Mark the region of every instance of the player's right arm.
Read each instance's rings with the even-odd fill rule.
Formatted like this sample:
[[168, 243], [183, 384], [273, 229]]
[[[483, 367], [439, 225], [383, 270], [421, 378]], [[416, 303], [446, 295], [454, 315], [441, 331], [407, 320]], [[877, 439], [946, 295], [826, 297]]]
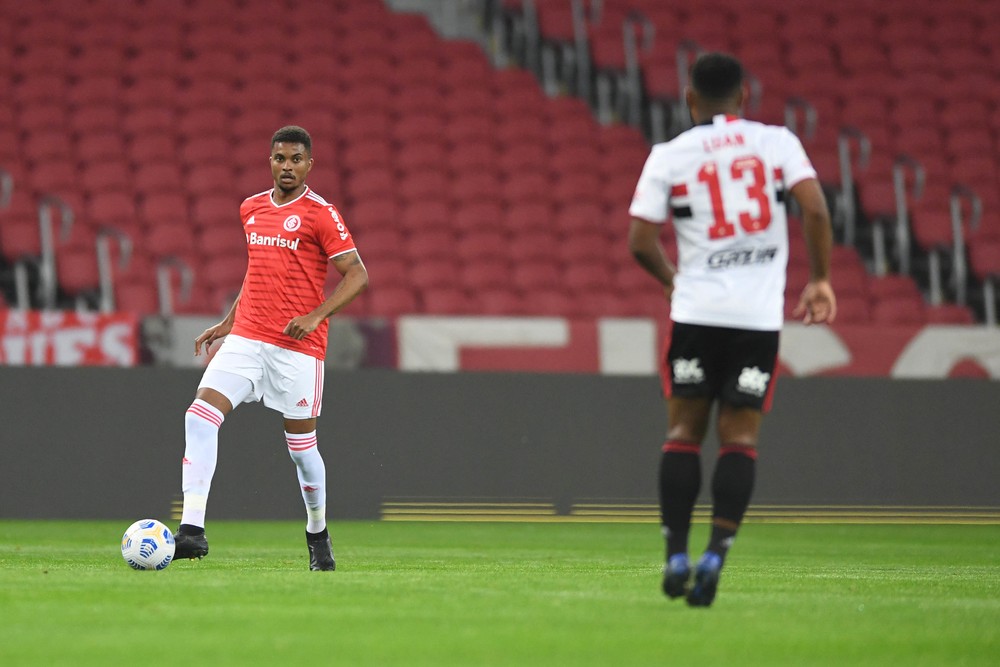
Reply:
[[662, 225], [667, 221], [669, 200], [664, 159], [664, 145], [661, 144], [653, 148], [643, 168], [629, 209], [631, 220], [628, 238], [629, 250], [639, 265], [661, 283], [669, 301], [673, 290], [673, 282], [677, 269], [668, 258], [660, 241]]
[[203, 343], [207, 354], [213, 343], [229, 334], [233, 327], [236, 310], [242, 295], [242, 287], [224, 319], [218, 323], [207, 329], [195, 339], [195, 345], [194, 352], [195, 356], [200, 356]]
[[661, 283], [668, 299], [672, 296], [673, 280], [677, 270], [666, 254], [660, 241], [661, 224], [654, 223], [634, 216], [631, 221], [628, 238], [630, 252], [640, 266]]

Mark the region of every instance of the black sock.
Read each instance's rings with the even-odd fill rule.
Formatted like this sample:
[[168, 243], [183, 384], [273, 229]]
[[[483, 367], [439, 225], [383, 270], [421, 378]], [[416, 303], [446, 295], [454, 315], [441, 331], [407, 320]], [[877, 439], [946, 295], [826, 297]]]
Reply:
[[692, 513], [701, 485], [700, 444], [673, 440], [664, 443], [659, 476], [659, 486], [661, 518], [666, 538], [668, 559], [675, 554], [687, 552]]
[[189, 524], [180, 524], [179, 526], [178, 533], [182, 534], [195, 536], [202, 535], [206, 532], [203, 527], [200, 527]]
[[755, 468], [757, 453], [755, 448], [742, 445], [723, 445], [720, 450], [712, 481], [713, 505], [713, 525], [707, 550], [717, 553], [724, 559], [728, 550], [731, 546], [749, 504], [753, 489], [755, 477]]

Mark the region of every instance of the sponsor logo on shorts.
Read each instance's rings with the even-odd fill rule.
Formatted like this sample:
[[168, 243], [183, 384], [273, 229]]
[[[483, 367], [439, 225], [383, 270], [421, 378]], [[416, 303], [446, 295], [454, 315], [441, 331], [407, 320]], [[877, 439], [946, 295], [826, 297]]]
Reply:
[[733, 267], [766, 264], [775, 260], [778, 250], [778, 246], [767, 246], [759, 248], [741, 248], [718, 251], [709, 255], [707, 262], [708, 268], [714, 270], [727, 269]]
[[676, 384], [696, 384], [704, 381], [705, 377], [704, 372], [700, 365], [700, 359], [697, 358], [693, 359], [675, 359], [672, 364], [673, 370], [673, 382]]
[[768, 383], [771, 377], [771, 373], [765, 373], [756, 367], [744, 367], [737, 381], [737, 390], [743, 393], [749, 394], [754, 396], [761, 397], [766, 393]]

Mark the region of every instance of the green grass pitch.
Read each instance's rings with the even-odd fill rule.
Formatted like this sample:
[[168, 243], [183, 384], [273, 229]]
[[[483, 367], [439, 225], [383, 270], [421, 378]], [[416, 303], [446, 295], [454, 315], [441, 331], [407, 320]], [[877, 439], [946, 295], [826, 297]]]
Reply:
[[[162, 572], [132, 572], [119, 556], [120, 534], [130, 522], [0, 521], [0, 666], [42, 665], [187, 664], [208, 667], [224, 665], [513, 665], [522, 666], [747, 665], [1000, 665], [1000, 525], [747, 525], [732, 551], [713, 608], [693, 609], [660, 593], [661, 538], [656, 524], [339, 522], [331, 525], [339, 569], [333, 573], [309, 573], [301, 522], [212, 522], [209, 527], [211, 556], [199, 562], [176, 562]], [[702, 547], [708, 527], [696, 525], [692, 546]]]

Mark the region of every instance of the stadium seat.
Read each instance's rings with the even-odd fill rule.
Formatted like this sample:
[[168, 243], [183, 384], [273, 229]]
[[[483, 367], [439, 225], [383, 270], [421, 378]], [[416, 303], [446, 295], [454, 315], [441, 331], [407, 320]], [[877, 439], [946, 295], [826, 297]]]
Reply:
[[541, 172], [534, 172], [522, 171], [509, 174], [503, 188], [505, 199], [510, 203], [542, 202], [546, 203], [551, 201], [551, 191], [552, 185], [549, 180], [547, 173]]
[[[836, 323], [841, 324], [867, 324], [871, 322], [872, 318], [872, 309], [870, 304], [870, 300], [866, 297], [851, 295], [846, 295], [841, 297], [838, 292]], [[794, 308], [797, 304], [797, 299], [791, 300], [790, 305]]]
[[242, 228], [236, 220], [199, 217], [196, 210], [195, 220], [208, 220], [192, 229], [196, 234], [198, 248], [203, 257], [213, 257], [219, 255], [235, 254], [245, 256], [246, 252], [245, 248], [246, 240]]
[[36, 217], [32, 216], [22, 217], [11, 216], [5, 214], [0, 225], [0, 252], [7, 261], [12, 264], [23, 258], [31, 257], [36, 258], [41, 254], [41, 245], [39, 224]]
[[100, 283], [96, 250], [94, 246], [88, 247], [77, 246], [66, 248], [60, 248], [56, 255], [56, 273], [58, 282], [61, 289], [70, 296], [77, 296], [89, 292], [96, 292]]
[[453, 261], [459, 257], [458, 246], [459, 241], [454, 233], [447, 227], [440, 227], [422, 230], [418, 228], [410, 232], [408, 240], [397, 251], [397, 256], [403, 256], [409, 258], [413, 266], [426, 262]]
[[[132, 196], [123, 192], [105, 191], [92, 194], [88, 199], [84, 212], [84, 219], [91, 225], [109, 226], [126, 228], [134, 226], [138, 218], [135, 200]], [[174, 230], [179, 229], [175, 225]]]
[[476, 203], [489, 203], [498, 204], [503, 201], [503, 193], [501, 181], [495, 173], [487, 171], [470, 171], [453, 176], [451, 183], [452, 200], [455, 205], [466, 205]]
[[416, 294], [410, 288], [400, 285], [396, 286], [382, 286], [378, 289], [374, 289], [367, 295], [368, 307], [368, 314], [378, 317], [396, 317], [403, 315], [416, 313], [420, 311]]
[[510, 282], [510, 268], [506, 260], [483, 257], [477, 260], [469, 260], [460, 268], [460, 284], [463, 288], [467, 289], [474, 295], [482, 290], [502, 288], [508, 286]]
[[188, 214], [188, 198], [178, 192], [163, 192], [149, 195], [143, 198], [137, 210], [137, 221], [141, 224], [148, 226], [165, 226], [176, 227], [180, 224], [186, 223]]
[[448, 173], [443, 170], [428, 170], [404, 175], [397, 184], [395, 188], [398, 195], [405, 201], [412, 202], [426, 200], [440, 200], [446, 198], [450, 188], [450, 179]]
[[138, 241], [139, 245], [161, 256], [178, 256], [186, 259], [198, 255], [198, 248], [194, 236], [186, 226], [154, 226], [143, 229], [142, 236]]
[[421, 292], [431, 289], [446, 288], [456, 288], [462, 286], [460, 273], [458, 264], [449, 257], [433, 259], [423, 259], [418, 262], [414, 262], [413, 266], [409, 273], [410, 283], [414, 288]]
[[505, 257], [504, 248], [509, 236], [498, 230], [488, 229], [480, 229], [461, 235], [456, 244], [456, 256], [464, 262], [476, 262], [484, 260], [491, 260]]
[[478, 299], [471, 297], [463, 290], [453, 286], [444, 286], [442, 287], [426, 289], [422, 291], [421, 298], [423, 305], [423, 312], [428, 314], [445, 315], [466, 315], [474, 313], [478, 307]]
[[912, 277], [899, 274], [890, 274], [883, 276], [873, 276], [869, 278], [868, 289], [871, 298], [876, 302], [892, 298], [906, 298], [914, 300], [922, 299], [918, 286]]
[[585, 262], [567, 265], [563, 272], [563, 286], [572, 293], [584, 295], [605, 289], [612, 284], [613, 274], [610, 268], [606, 264]]
[[397, 169], [404, 173], [418, 172], [425, 169], [440, 170], [446, 167], [448, 152], [438, 138], [430, 140], [417, 138], [400, 146], [393, 161]]
[[973, 275], [981, 282], [990, 279], [1000, 278], [1000, 239], [994, 240], [979, 240], [969, 247], [970, 268]]
[[877, 324], [894, 325], [920, 325], [926, 323], [925, 307], [921, 299], [907, 296], [890, 296], [879, 298], [874, 301], [872, 308], [872, 321]]
[[550, 259], [534, 259], [536, 260], [515, 261], [510, 276], [510, 281], [513, 286], [520, 290], [527, 292], [539, 289], [547, 289], [558, 288], [562, 283], [563, 273], [558, 265]]
[[452, 228], [460, 233], [467, 233], [482, 229], [501, 229], [504, 221], [505, 211], [501, 201], [476, 201], [456, 205], [451, 216]]
[[114, 290], [116, 308], [119, 312], [134, 313], [142, 316], [153, 315], [159, 313], [159, 298], [156, 285], [152, 282], [117, 281]]
[[445, 234], [450, 238], [454, 237], [452, 230], [452, 208], [449, 201], [437, 198], [437, 191], [426, 194], [424, 198], [412, 201], [403, 206], [397, 220], [400, 228], [410, 234], [413, 242], [417, 241], [420, 237], [436, 231]]
[[475, 313], [482, 315], [506, 316], [526, 314], [525, 299], [519, 292], [511, 288], [502, 287], [478, 290], [473, 297], [475, 304]]
[[936, 306], [925, 306], [925, 318], [928, 324], [951, 324], [970, 325], [975, 323], [975, 315], [969, 307], [957, 304], [943, 304]]
[[514, 263], [538, 260], [553, 261], [557, 254], [557, 248], [561, 239], [552, 231], [544, 228], [535, 230], [525, 234], [511, 233], [507, 248], [509, 256]]

